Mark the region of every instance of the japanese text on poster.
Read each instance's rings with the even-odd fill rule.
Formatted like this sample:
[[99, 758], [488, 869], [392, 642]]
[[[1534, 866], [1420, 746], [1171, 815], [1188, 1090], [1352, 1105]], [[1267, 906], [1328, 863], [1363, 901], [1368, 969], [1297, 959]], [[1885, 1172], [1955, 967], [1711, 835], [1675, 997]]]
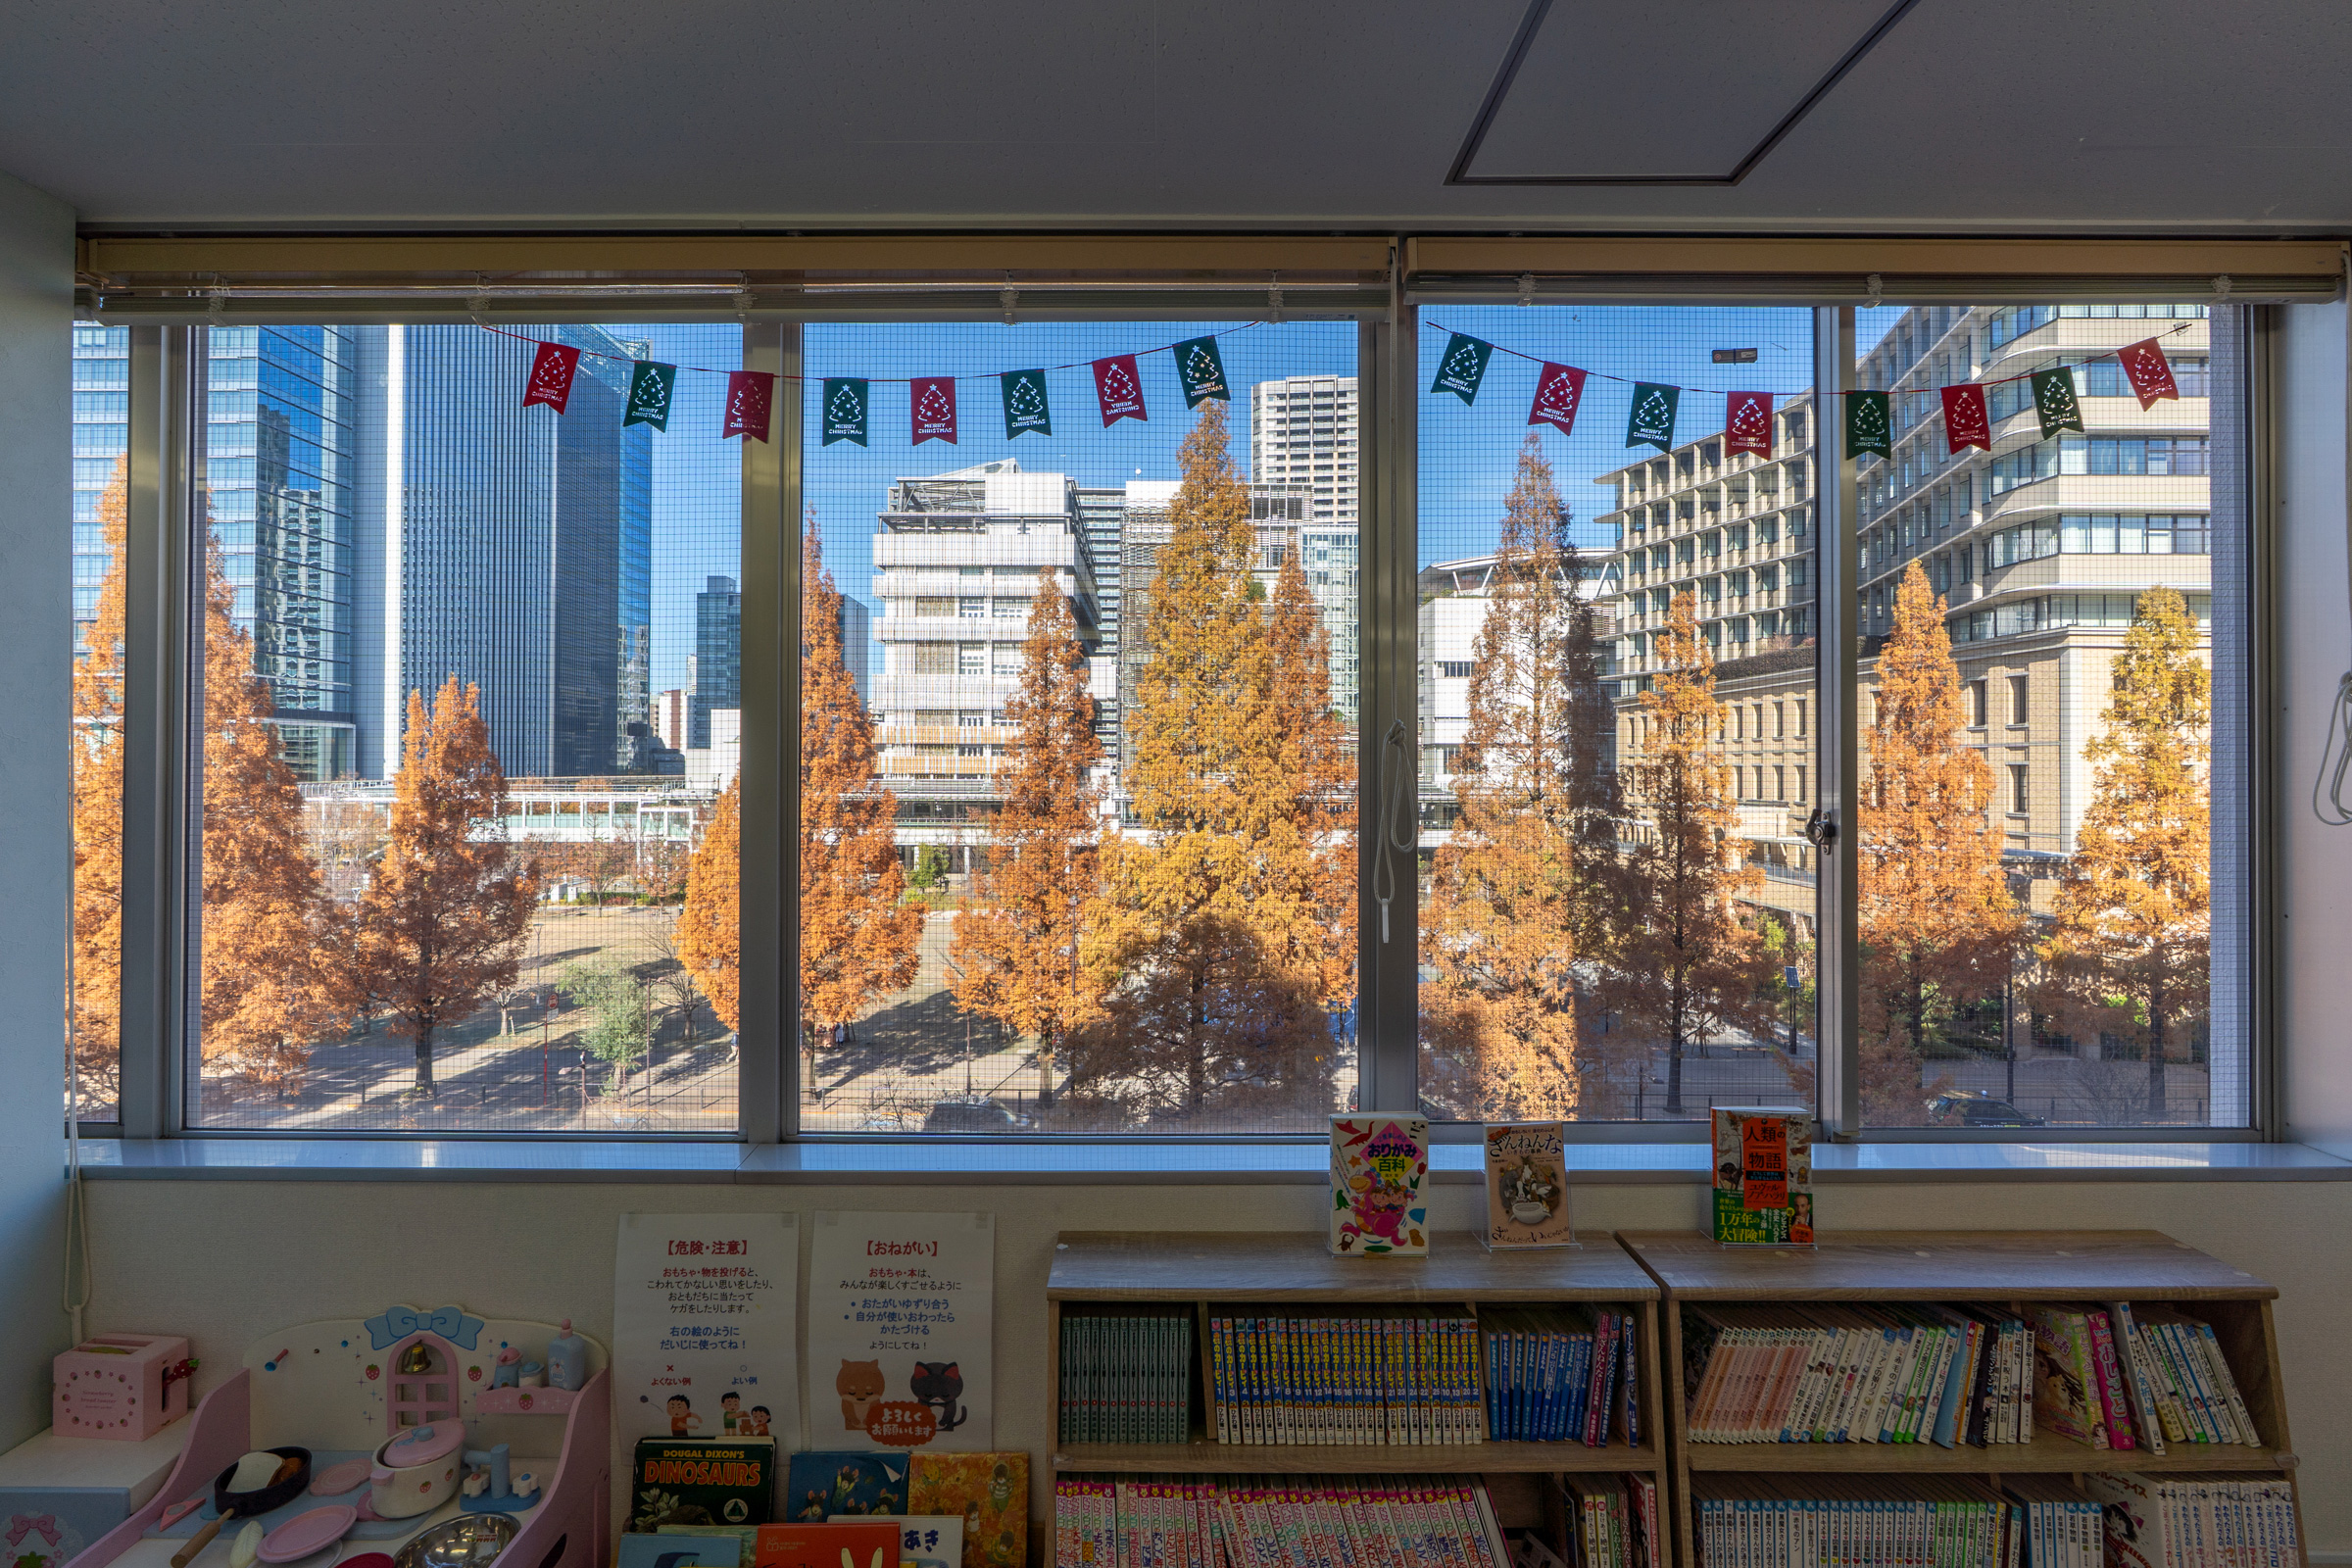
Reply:
[[820, 1212], [815, 1214], [810, 1258], [808, 1350], [810, 1446], [981, 1451], [993, 1448], [993, 1216], [986, 1214], [917, 1214]]
[[775, 1439], [780, 1451], [799, 1446], [800, 1416], [794, 1319], [798, 1289], [798, 1216], [791, 1213], [710, 1214], [622, 1214], [616, 1250], [613, 1348], [615, 1428], [625, 1443], [642, 1438]]

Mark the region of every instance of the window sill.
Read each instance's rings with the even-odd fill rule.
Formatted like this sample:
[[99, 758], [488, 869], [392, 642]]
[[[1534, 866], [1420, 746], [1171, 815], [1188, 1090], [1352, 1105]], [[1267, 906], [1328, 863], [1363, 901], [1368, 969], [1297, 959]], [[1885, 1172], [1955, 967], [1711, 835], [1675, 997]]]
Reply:
[[[767, 1184], [1215, 1185], [1321, 1184], [1327, 1177], [1327, 1152], [1319, 1142], [1064, 1142], [890, 1139], [758, 1146], [729, 1143], [530, 1142], [490, 1139], [307, 1139], [191, 1137], [161, 1141], [84, 1139], [83, 1171], [90, 1179], [707, 1183]], [[2020, 1142], [1821, 1144], [1815, 1151], [1816, 1185], [1970, 1181], [2352, 1181], [2352, 1162], [2296, 1143]], [[1567, 1152], [1571, 1178], [1595, 1185], [1692, 1185], [1708, 1176], [1707, 1144], [1572, 1143]], [[1436, 1182], [1470, 1184], [1479, 1180], [1476, 1144], [1437, 1144], [1431, 1153]]]

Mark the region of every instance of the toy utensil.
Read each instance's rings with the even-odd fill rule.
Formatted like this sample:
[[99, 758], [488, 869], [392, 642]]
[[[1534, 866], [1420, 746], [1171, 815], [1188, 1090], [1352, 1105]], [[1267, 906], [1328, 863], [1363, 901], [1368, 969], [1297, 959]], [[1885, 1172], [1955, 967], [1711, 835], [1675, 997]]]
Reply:
[[159, 1528], [168, 1529], [201, 1505], [203, 1501], [203, 1494], [167, 1505], [159, 1517]]
[[345, 1461], [329, 1466], [314, 1475], [310, 1490], [315, 1495], [329, 1496], [347, 1494], [368, 1483], [371, 1467], [370, 1461], [365, 1458]]
[[249, 1520], [238, 1534], [231, 1545], [229, 1559], [229, 1568], [255, 1568], [265, 1536], [260, 1520]]
[[[309, 1485], [311, 1454], [307, 1447], [289, 1446], [247, 1455], [216, 1477], [212, 1498], [218, 1517], [209, 1522], [172, 1555], [171, 1568], [185, 1568], [213, 1540], [226, 1521], [266, 1514], [294, 1500]], [[261, 1472], [267, 1477], [282, 1477], [255, 1490], [235, 1490], [231, 1484], [251, 1467], [258, 1456], [270, 1459], [270, 1466]]]

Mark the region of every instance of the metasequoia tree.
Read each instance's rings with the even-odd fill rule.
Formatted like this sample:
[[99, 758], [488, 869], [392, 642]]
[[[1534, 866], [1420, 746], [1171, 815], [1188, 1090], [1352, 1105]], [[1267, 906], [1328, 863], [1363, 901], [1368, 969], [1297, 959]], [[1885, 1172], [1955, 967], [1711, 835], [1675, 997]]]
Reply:
[[1967, 717], [1941, 604], [1916, 560], [1900, 579], [1890, 631], [1877, 663], [1876, 706], [1857, 815], [1861, 1025], [1865, 1049], [1861, 1088], [1867, 1120], [1879, 1124], [1916, 1124], [1923, 1116], [1922, 1064], [1955, 1009], [2001, 991], [2020, 919], [2001, 865], [2001, 831], [1989, 811], [1994, 780], [1984, 755], [1958, 740]]
[[410, 693], [389, 838], [356, 916], [350, 972], [371, 1005], [389, 1014], [392, 1033], [414, 1041], [417, 1093], [434, 1095], [432, 1049], [439, 1032], [469, 1017], [491, 997], [513, 983], [538, 894], [537, 868], [517, 856], [498, 826], [507, 813], [507, 784], [478, 710], [478, 689], [449, 676], [428, 711], [420, 691]]
[[1584, 1101], [1583, 1059], [1598, 1040], [1579, 1013], [1579, 975], [1606, 944], [1619, 862], [1615, 819], [1621, 808], [1606, 743], [1611, 714], [1601, 682], [1591, 609], [1575, 596], [1576, 563], [1550, 466], [1531, 432], [1505, 504], [1484, 619], [1473, 649], [1467, 726], [1452, 766], [1456, 812], [1450, 839], [1436, 851], [1421, 914], [1424, 1026], [1441, 1094], [1465, 1117], [1573, 1117]]
[[[685, 881], [684, 901], [676, 918], [672, 939], [679, 963], [723, 1025], [732, 1032], [740, 1029], [740, 776], [718, 794], [702, 839], [694, 851]], [[691, 999], [684, 1000], [690, 1029], [692, 1018]]]
[[2096, 1030], [2137, 1047], [2147, 1066], [2146, 1114], [2151, 1121], [2167, 1117], [2166, 1063], [2172, 1049], [2208, 1010], [2211, 921], [2209, 756], [2210, 683], [2198, 626], [2178, 591], [2162, 586], [2142, 592], [2114, 668], [2114, 691], [2099, 733], [2084, 749], [2093, 766], [2092, 793], [2058, 888], [2051, 933], [2042, 947], [2048, 1004], [2075, 1028]]
[[1056, 1046], [1095, 1008], [1095, 994], [1079, 963], [1079, 938], [1085, 906], [1097, 890], [1099, 816], [1090, 771], [1100, 760], [1087, 659], [1065, 592], [1050, 566], [1042, 573], [1029, 619], [1020, 687], [1006, 702], [1005, 718], [1014, 733], [997, 783], [1004, 799], [993, 819], [985, 863], [972, 874], [969, 906], [955, 916], [951, 949], [951, 989], [957, 1005], [993, 1018], [1013, 1034], [1038, 1036], [1042, 1106], [1054, 1102]]
[[123, 797], [122, 720], [126, 587], [126, 460], [118, 460], [112, 479], [100, 496], [97, 517], [111, 564], [96, 597], [92, 619], [83, 629], [74, 670], [72, 773], [74, 888], [72, 1023], [81, 1095], [109, 1103], [118, 1095], [121, 1022]]
[[1666, 1113], [1682, 1114], [1682, 1060], [1687, 1049], [1736, 1025], [1769, 1026], [1758, 1008], [1753, 931], [1739, 916], [1735, 902], [1756, 888], [1761, 874], [1738, 860], [1733, 831], [1737, 823], [1732, 781], [1713, 751], [1725, 711], [1714, 695], [1714, 662], [1696, 620], [1693, 595], [1677, 595], [1667, 620], [1654, 637], [1656, 667], [1651, 686], [1639, 696], [1644, 741], [1627, 767], [1629, 800], [1641, 816], [1641, 836], [1628, 852], [1624, 925], [1609, 955], [1606, 1003], [1639, 1039], [1668, 1047]]
[[906, 887], [895, 841], [896, 797], [878, 782], [872, 721], [843, 660], [840, 595], [822, 562], [814, 529], [806, 534], [800, 781], [800, 998], [803, 1050], [812, 1062], [824, 1024], [854, 1021], [874, 999], [906, 987], [914, 979], [925, 910], [901, 902]]

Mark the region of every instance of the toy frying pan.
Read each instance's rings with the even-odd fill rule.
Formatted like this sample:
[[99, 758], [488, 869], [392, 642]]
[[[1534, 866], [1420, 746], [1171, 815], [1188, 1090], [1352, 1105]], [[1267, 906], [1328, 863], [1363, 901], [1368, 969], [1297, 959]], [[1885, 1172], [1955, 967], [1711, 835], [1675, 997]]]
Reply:
[[171, 1557], [172, 1568], [185, 1568], [214, 1539], [227, 1521], [266, 1514], [294, 1500], [309, 1486], [312, 1452], [301, 1446], [268, 1449], [293, 1464], [290, 1472], [281, 1464], [282, 1479], [273, 1479], [270, 1484], [246, 1492], [229, 1491], [228, 1486], [238, 1467], [232, 1463], [217, 1477], [212, 1491], [217, 1514]]

